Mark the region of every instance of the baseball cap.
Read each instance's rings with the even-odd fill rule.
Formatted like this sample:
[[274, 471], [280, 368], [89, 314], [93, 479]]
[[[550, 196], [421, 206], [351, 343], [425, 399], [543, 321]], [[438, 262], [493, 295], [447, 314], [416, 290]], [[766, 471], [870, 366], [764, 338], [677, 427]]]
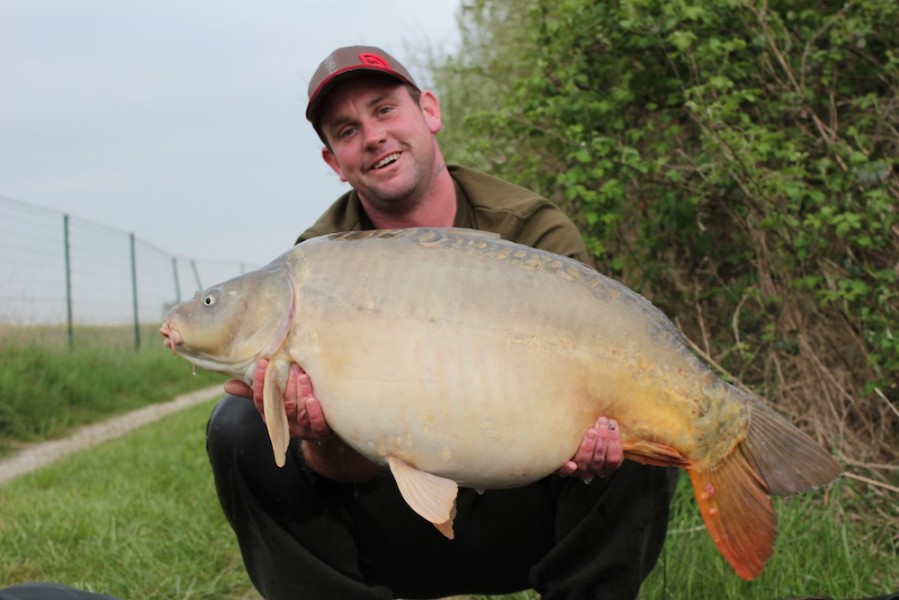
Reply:
[[347, 46], [333, 51], [319, 66], [312, 77], [308, 89], [309, 99], [306, 111], [306, 117], [317, 128], [317, 114], [321, 101], [336, 84], [350, 77], [365, 73], [379, 73], [393, 77], [402, 82], [418, 88], [411, 75], [401, 63], [382, 49], [371, 46]]

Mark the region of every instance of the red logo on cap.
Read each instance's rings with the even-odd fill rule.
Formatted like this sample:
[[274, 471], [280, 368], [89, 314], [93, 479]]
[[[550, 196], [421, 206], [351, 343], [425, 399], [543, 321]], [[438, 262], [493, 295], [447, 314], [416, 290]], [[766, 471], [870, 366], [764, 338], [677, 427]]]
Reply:
[[360, 53], [359, 58], [362, 63], [365, 64], [388, 70], [392, 70], [386, 59], [374, 53]]

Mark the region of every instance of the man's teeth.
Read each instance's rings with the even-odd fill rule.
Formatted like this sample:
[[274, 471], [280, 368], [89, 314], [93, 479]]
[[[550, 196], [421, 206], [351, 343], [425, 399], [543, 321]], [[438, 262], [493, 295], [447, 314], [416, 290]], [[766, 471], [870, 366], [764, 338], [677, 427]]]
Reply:
[[395, 153], [386, 157], [374, 165], [374, 169], [379, 169], [393, 162], [399, 158], [399, 153]]

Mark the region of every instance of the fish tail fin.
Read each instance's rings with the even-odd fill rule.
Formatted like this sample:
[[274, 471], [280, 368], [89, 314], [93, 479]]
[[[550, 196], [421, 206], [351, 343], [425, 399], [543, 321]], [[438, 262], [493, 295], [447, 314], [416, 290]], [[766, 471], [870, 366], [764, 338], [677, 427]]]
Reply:
[[750, 424], [747, 436], [739, 446], [748, 461], [763, 480], [772, 495], [791, 495], [823, 485], [835, 479], [841, 472], [841, 467], [829, 452], [758, 398], [749, 393], [733, 387], [733, 392], [741, 396], [750, 409]]
[[689, 470], [695, 496], [707, 528], [719, 549], [738, 574], [748, 581], [759, 575], [772, 552], [777, 532], [776, 518], [770, 496], [793, 494], [825, 484], [840, 474], [840, 466], [827, 451], [755, 396], [734, 388], [732, 392], [741, 396], [750, 409], [750, 424], [746, 436], [727, 457], [709, 469], [694, 468]]
[[697, 503], [708, 531], [719, 550], [742, 579], [751, 580], [760, 574], [772, 552], [777, 532], [776, 517], [765, 484], [739, 451], [735, 451], [711, 469], [688, 469]]

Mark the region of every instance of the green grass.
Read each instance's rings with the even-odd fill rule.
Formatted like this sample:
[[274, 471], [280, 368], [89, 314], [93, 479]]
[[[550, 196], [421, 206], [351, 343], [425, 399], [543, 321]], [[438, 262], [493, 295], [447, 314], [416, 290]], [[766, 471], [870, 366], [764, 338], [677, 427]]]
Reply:
[[251, 598], [251, 586], [243, 569], [235, 539], [224, 518], [216, 498], [204, 447], [205, 423], [213, 403], [205, 403], [141, 429], [132, 434], [71, 457], [35, 473], [20, 477], [0, 489], [0, 582], [9, 584], [46, 579], [131, 600]]
[[225, 381], [222, 376], [200, 371], [193, 377], [191, 365], [164, 349], [160, 340], [156, 346], [139, 351], [104, 347], [80, 348], [70, 351], [63, 347], [26, 341], [21, 343], [7, 341], [0, 343], [0, 405], [0, 457], [22, 442], [31, 442], [62, 436], [76, 426], [93, 422], [152, 403], [169, 400], [179, 393]]
[[[812, 596], [829, 596], [835, 599], [859, 598], [899, 591], [899, 543], [894, 529], [862, 518], [864, 505], [872, 501], [871, 492], [849, 480], [839, 480], [829, 488], [791, 498], [775, 498], [779, 532], [774, 553], [762, 574], [752, 582], [745, 582], [735, 574], [718, 551], [704, 528], [687, 479], [683, 477], [674, 502], [669, 534], [660, 562], [644, 584], [641, 595], [643, 599], [720, 598], [768, 600]], [[899, 516], [893, 507], [893, 518]]]

